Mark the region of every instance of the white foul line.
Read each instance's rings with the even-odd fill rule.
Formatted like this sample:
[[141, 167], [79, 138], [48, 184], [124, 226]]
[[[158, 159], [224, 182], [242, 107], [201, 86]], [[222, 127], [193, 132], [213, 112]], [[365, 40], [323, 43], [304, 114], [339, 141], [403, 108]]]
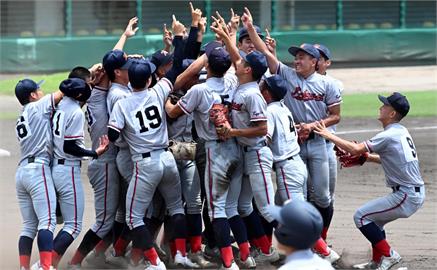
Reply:
[[[358, 130], [342, 131], [340, 131], [335, 133], [340, 135], [344, 134], [353, 134], [364, 133], [368, 133], [379, 132], [383, 130], [381, 129], [366, 129], [362, 130]], [[428, 126], [426, 127], [418, 127], [408, 128], [408, 130], [426, 130], [437, 129], [437, 126]]]

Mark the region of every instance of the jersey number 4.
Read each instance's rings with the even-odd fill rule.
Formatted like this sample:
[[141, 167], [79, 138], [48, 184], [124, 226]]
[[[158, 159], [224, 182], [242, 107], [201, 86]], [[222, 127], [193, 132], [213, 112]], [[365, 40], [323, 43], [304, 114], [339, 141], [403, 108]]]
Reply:
[[[149, 128], [154, 129], [159, 128], [162, 122], [158, 108], [155, 106], [150, 106], [145, 109], [143, 113], [143, 111], [138, 111], [135, 115], [136, 118], [138, 118], [140, 126], [140, 133], [143, 133], [149, 131]], [[146, 118], [147, 122], [146, 124], [145, 120]]]

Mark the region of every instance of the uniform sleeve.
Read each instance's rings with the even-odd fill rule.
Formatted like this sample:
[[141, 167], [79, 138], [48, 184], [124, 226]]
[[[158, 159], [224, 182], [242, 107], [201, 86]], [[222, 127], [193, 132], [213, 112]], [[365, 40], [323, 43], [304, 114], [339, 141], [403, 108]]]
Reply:
[[157, 82], [157, 84], [151, 89], [154, 89], [158, 95], [160, 99], [165, 101], [167, 98], [169, 94], [173, 89], [173, 84], [167, 78], [163, 77], [162, 79]]
[[225, 73], [224, 78], [225, 90], [227, 91], [231, 91], [237, 88], [239, 83], [238, 84], [238, 79], [236, 75], [235, 74], [235, 69], [232, 65], [230, 69]]
[[193, 87], [183, 96], [181, 98], [178, 102], [177, 104], [182, 110], [186, 114], [190, 114], [199, 106], [200, 102], [200, 97], [201, 93], [197, 87]]
[[370, 153], [378, 153], [382, 151], [386, 145], [390, 137], [383, 131], [384, 132], [379, 133], [372, 138], [364, 142], [367, 149]]
[[293, 77], [296, 77], [296, 71], [292, 68], [286, 65], [281, 62], [279, 62], [278, 67], [276, 73], [284, 79], [287, 80], [292, 80]]
[[77, 109], [73, 114], [66, 124], [65, 131], [64, 140], [73, 140], [82, 139], [84, 136], [84, 123], [85, 119], [84, 114], [80, 109]]
[[48, 95], [46, 95], [36, 102], [36, 106], [38, 111], [41, 112], [45, 113], [44, 114], [48, 113], [52, 113], [55, 109], [54, 95], [52, 94]]
[[267, 106], [265, 101], [261, 94], [251, 94], [246, 97], [246, 109], [250, 116], [249, 115], [250, 119], [251, 122], [260, 121], [267, 121]]
[[119, 132], [124, 128], [125, 122], [124, 114], [122, 113], [122, 109], [119, 101], [114, 105], [114, 107], [110, 116], [108, 127], [116, 130]]
[[340, 104], [342, 101], [340, 85], [333, 80], [328, 80], [328, 86], [326, 90], [326, 95], [325, 102], [328, 107], [334, 106]]
[[267, 110], [267, 128], [268, 126], [267, 137], [271, 139], [272, 139], [274, 133], [275, 127], [275, 125], [274, 114]]

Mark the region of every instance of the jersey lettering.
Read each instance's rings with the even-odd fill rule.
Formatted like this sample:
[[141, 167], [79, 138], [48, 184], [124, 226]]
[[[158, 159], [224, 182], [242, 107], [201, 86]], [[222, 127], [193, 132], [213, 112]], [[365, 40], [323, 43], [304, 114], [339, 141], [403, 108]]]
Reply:
[[56, 112], [53, 118], [53, 132], [56, 137], [63, 137], [62, 130], [64, 119], [64, 112], [62, 111], [56, 111]]
[[417, 152], [414, 145], [413, 141], [410, 137], [406, 136], [402, 138], [402, 144], [405, 156], [405, 160], [408, 162], [415, 160], [417, 160]]
[[[139, 121], [140, 128], [139, 132], [142, 133], [149, 131], [149, 127], [151, 129], [155, 129], [159, 128], [162, 122], [159, 111], [157, 107], [153, 105], [154, 106], [147, 107], [144, 111], [137, 111], [135, 115], [136, 119], [137, 117]], [[148, 120], [147, 124], [144, 119]]]
[[17, 137], [18, 137], [20, 141], [23, 140], [31, 135], [30, 129], [26, 121], [25, 120], [24, 116], [21, 116], [19, 120], [17, 121], [16, 128]]

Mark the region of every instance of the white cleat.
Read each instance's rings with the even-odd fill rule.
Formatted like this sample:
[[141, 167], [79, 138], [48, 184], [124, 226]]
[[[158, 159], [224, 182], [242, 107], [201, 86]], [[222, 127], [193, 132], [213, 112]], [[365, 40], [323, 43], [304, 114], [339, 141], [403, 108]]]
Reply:
[[106, 266], [106, 257], [104, 253], [97, 253], [95, 252], [97, 251], [93, 250], [86, 256], [85, 260], [87, 263], [88, 264], [96, 268], [105, 268]]
[[30, 270], [39, 270], [41, 266], [40, 265], [40, 261], [39, 260], [37, 261], [32, 265], [31, 264]]
[[189, 253], [188, 257], [189, 257], [191, 261], [197, 264], [203, 269], [213, 269], [211, 268], [217, 269], [217, 265], [214, 263], [206, 259], [201, 251], [199, 251], [195, 253]]
[[280, 258], [278, 251], [272, 246], [269, 251], [271, 253], [267, 254], [262, 253], [264, 252], [259, 251], [258, 255], [255, 258], [256, 262], [260, 264], [271, 263], [273, 263], [279, 260]]
[[381, 261], [377, 269], [378, 270], [387, 270], [391, 268], [393, 266], [398, 263], [402, 260], [401, 256], [394, 250], [393, 249], [390, 251], [390, 255], [392, 256], [388, 257], [382, 256]]
[[67, 268], [69, 270], [78, 270], [82, 269], [81, 265], [79, 264], [72, 264], [68, 263]]
[[158, 258], [158, 264], [156, 265], [150, 264], [144, 269], [147, 270], [165, 270], [167, 269], [164, 263]]
[[356, 264], [351, 267], [354, 269], [376, 269], [378, 267], [378, 263], [376, 263], [376, 262], [372, 260], [372, 261], [366, 263]]
[[328, 249], [330, 252], [328, 255], [324, 256], [322, 256], [322, 258], [332, 264], [333, 264], [339, 260], [340, 259], [340, 255], [332, 249], [328, 247]]
[[241, 259], [237, 261], [237, 263], [240, 269], [253, 269], [257, 267], [255, 259], [251, 256], [247, 256], [249, 257], [244, 261], [241, 260]]
[[180, 266], [184, 267], [185, 268], [200, 268], [200, 266], [196, 263], [192, 262], [187, 256], [182, 256], [181, 252], [179, 251], [177, 251], [175, 256], [174, 259], [174, 264]]
[[229, 266], [231, 267], [225, 267], [222, 263], [222, 266], [218, 269], [223, 270], [238, 270], [240, 269], [235, 262], [231, 262], [233, 263]]
[[122, 268], [124, 269], [128, 267], [128, 260], [123, 256], [115, 256], [114, 252], [113, 252], [107, 257], [106, 258], [106, 263], [116, 267], [118, 268]]

